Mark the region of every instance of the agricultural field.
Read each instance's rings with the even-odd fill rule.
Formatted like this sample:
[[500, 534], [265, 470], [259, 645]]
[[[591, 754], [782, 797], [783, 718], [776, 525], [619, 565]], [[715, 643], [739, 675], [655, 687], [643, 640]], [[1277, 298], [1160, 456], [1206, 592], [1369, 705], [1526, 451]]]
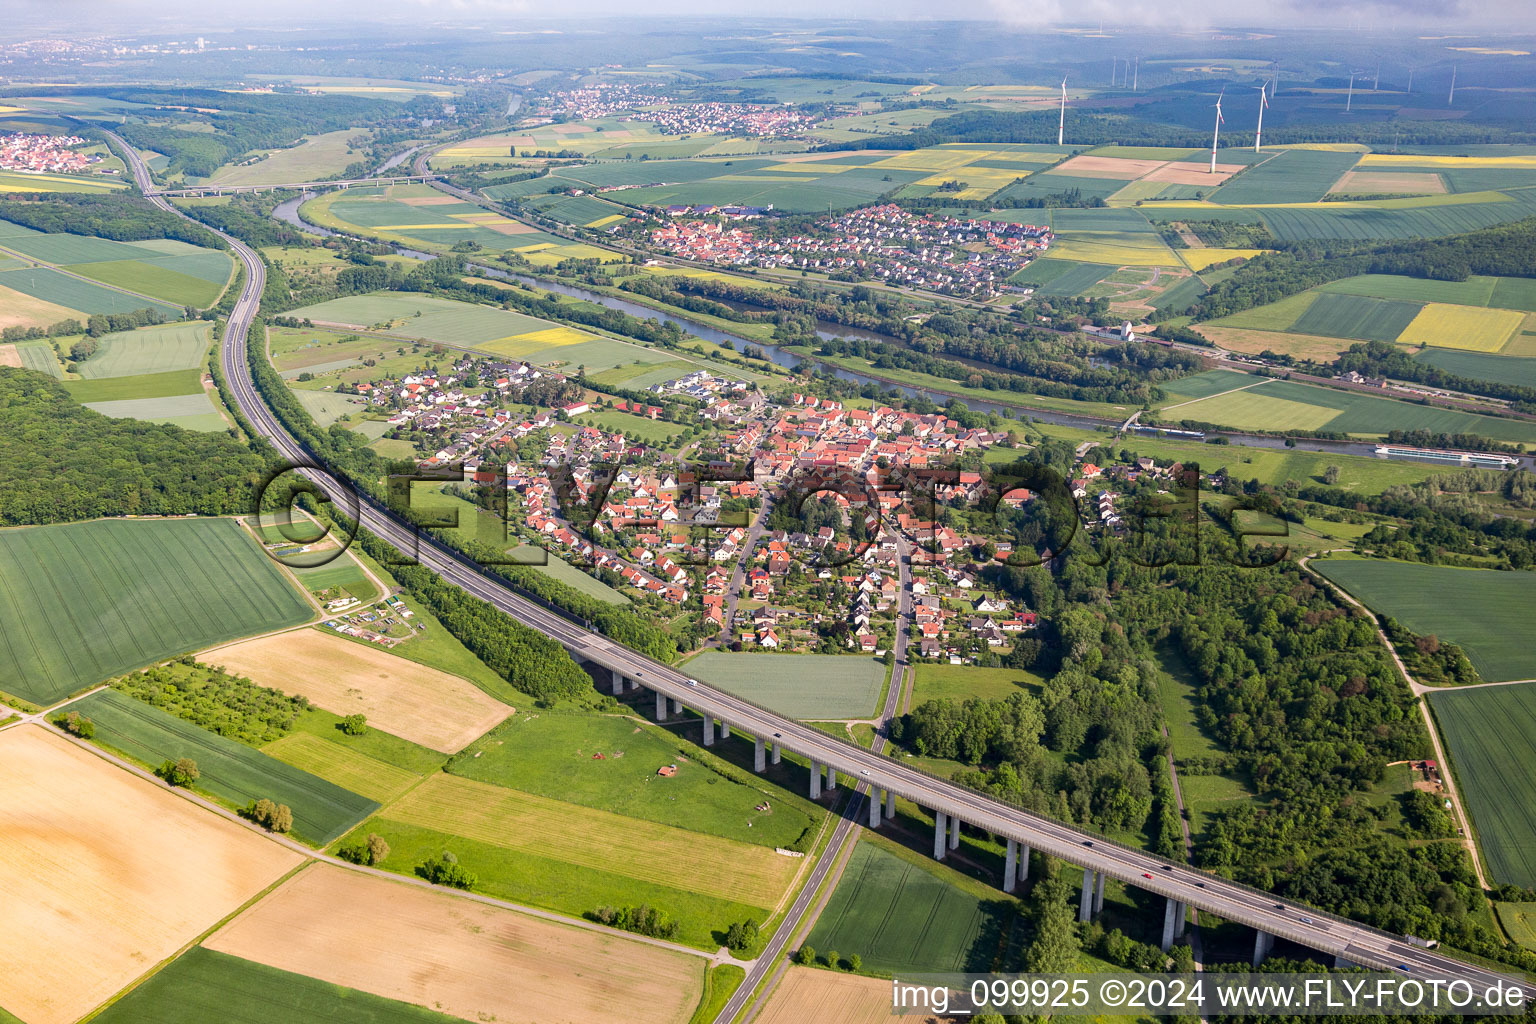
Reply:
[[222, 647], [205, 658], [210, 663], [288, 693], [301, 695], [337, 715], [366, 714], [369, 725], [446, 754], [457, 751], [504, 719], [512, 710], [462, 679], [445, 672], [415, 664], [377, 647], [365, 646], [316, 628], [259, 638]]
[[1169, 413], [1174, 419], [1216, 424], [1233, 429], [1285, 430], [1327, 430], [1367, 437], [1380, 436], [1393, 429], [1476, 434], [1511, 442], [1536, 441], [1536, 426], [1527, 422], [1480, 415], [1447, 408], [1419, 405], [1363, 393], [1343, 391], [1289, 381], [1271, 380], [1246, 389], [1182, 405]]
[[423, 249], [442, 251], [460, 243], [471, 242], [493, 252], [515, 252], [540, 265], [553, 265], [566, 258], [623, 259], [605, 251], [563, 239], [439, 191], [427, 185], [404, 185], [355, 187], [323, 195], [304, 203], [301, 213], [306, 220], [317, 225]]
[[1525, 572], [1501, 572], [1379, 560], [1330, 558], [1313, 563], [1317, 569], [1376, 613], [1390, 616], [1418, 635], [1434, 635], [1460, 645], [1485, 681], [1536, 678], [1536, 654], [1532, 654], [1523, 626], [1536, 599], [1536, 574]]
[[106, 194], [126, 188], [122, 180], [113, 177], [64, 174], [38, 174], [8, 171], [0, 171], [0, 195], [11, 193], [65, 193]]
[[799, 1024], [814, 1020], [835, 1020], [842, 1024], [888, 1024], [891, 1018], [891, 989], [888, 981], [803, 966], [791, 966], [756, 1018], [757, 1024]]
[[521, 545], [511, 550], [513, 559], [532, 566], [536, 570], [591, 596], [610, 604], [631, 604], [629, 597], [567, 562], [556, 553], [534, 545]]
[[458, 898], [453, 895], [317, 863], [232, 920], [203, 944], [207, 949], [382, 997], [429, 1008], [466, 1020], [526, 1024], [568, 1020], [605, 1024], [686, 1024], [700, 995], [706, 962], [702, 958], [629, 940], [619, 933], [604, 933], [560, 924]]
[[1164, 391], [1177, 397], [1192, 400], [1206, 398], [1258, 383], [1263, 379], [1255, 375], [1228, 370], [1209, 370], [1162, 383]]
[[1075, 296], [1083, 293], [1115, 273], [1118, 267], [1102, 264], [1076, 262], [1064, 259], [1041, 258], [1033, 261], [1010, 278], [1010, 283], [1035, 287], [1037, 294], [1044, 296]]
[[203, 1024], [214, 1019], [228, 1024], [267, 1024], [275, 1019], [296, 1024], [348, 1021], [360, 1024], [453, 1024], [457, 1019], [419, 1006], [401, 1002], [194, 946], [94, 1019], [102, 1024]]
[[84, 315], [103, 312], [123, 312], [147, 307], [156, 308], [170, 316], [180, 316], [183, 306], [209, 307], [216, 301], [233, 274], [233, 262], [227, 253], [172, 240], [153, 240], [129, 243], [80, 235], [41, 232], [0, 220], [0, 256], [18, 261], [23, 265], [0, 270], [0, 285]]
[[1297, 333], [1363, 340], [1393, 341], [1414, 321], [1421, 311], [1417, 304], [1332, 293], [1320, 293], [1291, 326]]
[[949, 699], [960, 701], [973, 697], [988, 700], [1005, 699], [1015, 693], [1038, 692], [1043, 683], [1042, 677], [1026, 669], [989, 668], [920, 662], [915, 665], [916, 677], [910, 703], [915, 707], [927, 701]]
[[601, 410], [576, 417], [575, 422], [585, 425], [590, 424], [606, 431], [625, 435], [629, 440], [655, 446], [668, 446], [684, 429], [681, 425], [611, 410]]
[[353, 128], [307, 137], [293, 147], [271, 151], [241, 163], [222, 166], [206, 181], [222, 185], [281, 184], [333, 179], [366, 152], [366, 146], [359, 148], [352, 144], [366, 139], [366, 135]]
[[1426, 348], [1414, 356], [1416, 361], [1429, 364], [1456, 375], [1490, 381], [1536, 387], [1536, 360], [1522, 357], [1438, 348]]
[[1527, 318], [1518, 311], [1428, 302], [1395, 339], [1400, 343], [1491, 353], [1503, 350]]
[[108, 334], [100, 338], [98, 350], [88, 359], [76, 365], [75, 370], [83, 379], [95, 379], [157, 374], [180, 370], [194, 370], [202, 367], [211, 341], [209, 324], [200, 321], [147, 327], [132, 331]]
[[1500, 924], [1511, 939], [1528, 949], [1536, 949], [1536, 904], [1528, 903], [1515, 903], [1499, 901], [1494, 904], [1496, 913]]
[[603, 905], [650, 905], [666, 911], [679, 924], [679, 941], [711, 949], [718, 945], [711, 932], [734, 920], [763, 919], [780, 903], [803, 861], [756, 846], [572, 804], [448, 774], [434, 774], [353, 833], [354, 840], [372, 832], [381, 835], [395, 852], [387, 867], [408, 873], [413, 865], [449, 849], [478, 877], [477, 891], [578, 916]]
[[48, 704], [84, 687], [162, 658], [248, 635], [302, 623], [313, 611], [254, 542], [230, 519], [190, 519], [182, 520], [114, 520], [0, 530], [0, 616], [7, 624], [0, 639], [0, 676], [8, 690], [33, 703]]
[[1509, 686], [1481, 687], [1458, 692], [1452, 689], [1430, 691], [1428, 699], [1447, 746], [1448, 754], [1477, 838], [1494, 882], [1536, 887], [1536, 835], [1528, 811], [1536, 797], [1536, 782], [1529, 766], [1536, 757], [1531, 738], [1536, 721], [1536, 689], [1529, 683]]
[[909, 971], [978, 972], [991, 970], [1004, 941], [1015, 902], [999, 893], [995, 899], [983, 899], [954, 883], [955, 873], [899, 846], [866, 839], [858, 843], [836, 887], [806, 941], [819, 951], [836, 950], [844, 956], [859, 953], [865, 971], [895, 975]]
[[1443, 303], [1461, 306], [1478, 306], [1536, 312], [1536, 280], [1522, 278], [1471, 276], [1465, 281], [1444, 281], [1389, 275], [1361, 275], [1321, 285], [1316, 291], [1364, 295], [1379, 298], [1428, 303]]
[[191, 430], [215, 432], [227, 429], [232, 425], [220, 412], [206, 392], [201, 390], [195, 393], [175, 395], [86, 402], [87, 407], [110, 417], [134, 419], [152, 423], [169, 424]]
[[[1486, 191], [1367, 201], [1275, 203], [1260, 202], [1245, 206], [1203, 202], [1171, 201], [1145, 205], [1142, 210], [1159, 223], [1189, 220], [1231, 220], [1249, 223], [1263, 223], [1281, 241], [1312, 239], [1340, 239], [1364, 241], [1444, 237], [1524, 219], [1536, 211], [1536, 198], [1527, 191]], [[1229, 188], [1242, 184], [1247, 174], [1235, 180]]]
[[[465, 349], [480, 349], [488, 352], [518, 343], [532, 355], [545, 348], [567, 346], [594, 339], [592, 335], [542, 319], [488, 305], [478, 305], [430, 296], [393, 292], [382, 292], [338, 298], [296, 310], [290, 315], [307, 319], [323, 326], [334, 325], [353, 330], [370, 329], [394, 336], [388, 340], [398, 346], [395, 338], [421, 339]], [[349, 346], [341, 345], [335, 353], [327, 353], [334, 359], [341, 358]], [[297, 368], [300, 364], [283, 361], [283, 368]]]
[[[815, 822], [806, 809], [772, 794], [756, 780], [715, 760], [713, 755], [683, 741], [668, 730], [627, 717], [541, 710], [521, 713], [476, 742], [449, 763], [448, 771], [455, 775], [602, 810], [770, 848], [793, 846]], [[677, 774], [663, 778], [656, 774], [659, 767], [675, 763]], [[751, 745], [750, 738], [717, 740], [721, 745], [739, 742]], [[770, 810], [756, 809], [766, 803]]]
[[166, 761], [189, 757], [197, 762], [201, 775], [195, 786], [235, 808], [243, 808], [256, 799], [267, 798], [292, 808], [294, 835], [322, 847], [338, 837], [380, 806], [375, 802], [238, 742], [216, 734], [120, 692], [108, 689], [91, 694], [70, 706], [96, 723], [95, 741], [154, 768]]
[[0, 1004], [29, 1024], [68, 1024], [83, 1016], [299, 864], [299, 855], [124, 771], [40, 725], [26, 725], [0, 732], [0, 886], [6, 894], [0, 941]]
[[826, 720], [868, 718], [874, 714], [888, 671], [882, 662], [870, 656], [754, 654], [707, 650], [686, 663], [686, 672], [719, 688], [790, 717], [805, 720]]
[[1227, 205], [1308, 203], [1321, 199], [1334, 188], [1335, 184], [1359, 159], [1359, 153], [1293, 149], [1280, 151], [1271, 158], [1245, 170], [1239, 177], [1210, 194], [1211, 202]]

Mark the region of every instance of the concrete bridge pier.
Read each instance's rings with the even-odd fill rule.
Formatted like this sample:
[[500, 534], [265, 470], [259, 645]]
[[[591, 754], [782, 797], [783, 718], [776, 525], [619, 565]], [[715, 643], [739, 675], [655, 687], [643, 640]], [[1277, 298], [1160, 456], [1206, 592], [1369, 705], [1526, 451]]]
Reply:
[[781, 762], [781, 749], [778, 743], [772, 744], [770, 763], [778, 766]]
[[766, 767], [766, 755], [765, 742], [760, 738], [754, 739], [754, 771], [758, 773], [764, 772]]
[[720, 736], [723, 739], [729, 738], [731, 734], [730, 731], [730, 725], [722, 719], [719, 724]]
[[662, 694], [658, 692], [656, 695], [656, 718], [658, 722], [662, 722], [667, 719], [668, 703], [668, 699]]
[[958, 848], [960, 839], [961, 820], [954, 816], [950, 816], [950, 822], [949, 849], [953, 850]]
[[945, 859], [946, 853], [945, 831], [946, 827], [946, 815], [942, 812], [935, 811], [934, 859], [941, 861]]
[[1006, 846], [1003, 892], [1014, 893], [1019, 881], [1027, 880], [1029, 873], [1029, 860], [1031, 853], [1030, 846], [1012, 839], [1007, 839]]
[[1333, 967], [1336, 969], [1349, 969], [1361, 966], [1347, 959], [1341, 954], [1335, 954], [1333, 958]]
[[1097, 875], [1093, 905], [1093, 913], [1096, 917], [1103, 909], [1106, 877], [1105, 873], [1101, 871]]
[[887, 820], [893, 818], [895, 813], [895, 796], [894, 792], [890, 790], [886, 790], [885, 795], [885, 816]]
[[1079, 922], [1087, 922], [1092, 919], [1094, 904], [1095, 874], [1093, 869], [1085, 868], [1083, 876], [1079, 910]]
[[1186, 906], [1181, 902], [1168, 897], [1166, 904], [1165, 916], [1161, 946], [1164, 952], [1169, 952], [1175, 938], [1180, 937], [1184, 934]]
[[677, 699], [672, 699], [672, 712], [675, 714], [682, 714], [685, 709], [682, 701]]
[[869, 808], [869, 820], [868, 827], [872, 829], [879, 828], [881, 821], [881, 802], [878, 791], [871, 786], [868, 796]]
[[703, 722], [703, 745], [707, 747], [712, 745], [714, 741], [715, 722], [712, 717], [705, 715], [702, 720]]
[[628, 681], [628, 688], [629, 692], [634, 692], [640, 689], [640, 687], [637, 679], [629, 678]]
[[623, 693], [624, 681], [624, 677], [622, 673], [617, 670], [611, 670], [612, 694], [617, 697]]
[[835, 768], [828, 766], [826, 769], [826, 790], [829, 792], [835, 791], [837, 784], [837, 773]]
[[810, 763], [810, 800], [818, 800], [821, 795], [821, 785], [822, 779], [821, 766], [813, 760]]
[[1256, 969], [1269, 954], [1274, 944], [1274, 936], [1261, 930], [1256, 930], [1256, 936], [1252, 964]]

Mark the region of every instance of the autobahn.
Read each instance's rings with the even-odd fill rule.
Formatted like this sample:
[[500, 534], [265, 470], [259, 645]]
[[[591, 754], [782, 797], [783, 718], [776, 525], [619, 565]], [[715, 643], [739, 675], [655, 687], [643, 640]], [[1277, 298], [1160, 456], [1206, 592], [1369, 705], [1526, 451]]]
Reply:
[[[696, 713], [836, 771], [849, 782], [893, 793], [918, 805], [1077, 866], [1358, 965], [1486, 985], [1499, 981], [1521, 985], [1535, 999], [1536, 986], [1409, 943], [1407, 939], [1178, 864], [988, 797], [922, 771], [894, 757], [844, 741], [691, 678], [682, 671], [646, 657], [524, 597], [468, 560], [361, 494], [358, 506], [359, 524], [402, 551], [417, 553], [421, 564], [471, 594], [559, 642], [576, 658], [618, 673]], [[256, 389], [247, 361], [248, 333], [264, 287], [264, 265], [258, 255], [238, 239], [223, 234], [245, 269], [245, 280], [227, 322], [221, 352], [222, 371], [236, 403], [255, 429], [295, 466], [312, 465], [315, 459], [279, 422]], [[299, 470], [334, 500], [358, 492], [322, 469]], [[136, 151], [108, 131], [129, 162], [142, 191], [151, 178]], [[150, 200], [169, 212], [182, 213], [158, 195]]]

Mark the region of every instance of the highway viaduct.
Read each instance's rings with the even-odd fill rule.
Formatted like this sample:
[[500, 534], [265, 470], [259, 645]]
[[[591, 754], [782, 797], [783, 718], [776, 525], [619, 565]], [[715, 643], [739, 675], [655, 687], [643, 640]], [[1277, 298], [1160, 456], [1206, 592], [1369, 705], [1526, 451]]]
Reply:
[[[1158, 857], [958, 785], [891, 756], [840, 739], [690, 677], [678, 669], [649, 658], [519, 593], [509, 582], [433, 538], [325, 470], [280, 423], [255, 386], [247, 356], [248, 330], [265, 284], [265, 263], [241, 240], [220, 232], [248, 273], [229, 317], [220, 353], [224, 376], [237, 405], [254, 428], [305, 477], [345, 508], [355, 494], [357, 523], [446, 580], [560, 643], [578, 663], [591, 664], [616, 692], [653, 691], [661, 721], [688, 709], [704, 720], [704, 744], [713, 746], [717, 723], [723, 738], [734, 732], [754, 742], [754, 767], [762, 771], [768, 758], [777, 763], [785, 750], [808, 761], [810, 796], [836, 791], [840, 778], [868, 788], [870, 826], [892, 813], [896, 796], [931, 811], [935, 819], [933, 853], [940, 860], [957, 847], [963, 826], [980, 829], [1006, 841], [1004, 888], [1011, 892], [1026, 875], [1032, 850], [1083, 869], [1079, 919], [1088, 920], [1102, 908], [1105, 880], [1111, 878], [1165, 898], [1164, 947], [1183, 931], [1186, 908], [1192, 907], [1256, 929], [1254, 960], [1262, 960], [1277, 937], [1332, 955], [1339, 962], [1487, 985], [1519, 985], [1528, 999], [1536, 998], [1536, 987], [1414, 944], [1404, 938]], [[138, 152], [107, 131], [127, 160], [142, 191], [151, 183]], [[165, 211], [183, 213], [159, 196], [150, 196]]]

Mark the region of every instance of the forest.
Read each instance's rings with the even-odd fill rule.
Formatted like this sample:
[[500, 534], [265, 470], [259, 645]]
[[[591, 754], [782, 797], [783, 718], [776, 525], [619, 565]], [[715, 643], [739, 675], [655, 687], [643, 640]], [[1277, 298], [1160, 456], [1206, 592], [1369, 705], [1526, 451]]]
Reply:
[[166, 238], [221, 250], [228, 249], [228, 243], [213, 233], [172, 213], [157, 208], [141, 197], [127, 194], [98, 195], [61, 192], [49, 194], [47, 201], [37, 202], [0, 199], [0, 218], [46, 233], [71, 233], [127, 242]]
[[9, 469], [0, 482], [0, 525], [56, 523], [120, 515], [217, 515], [249, 512], [258, 483], [268, 466], [267, 461], [229, 433], [204, 433], [128, 419], [113, 419], [81, 406], [55, 379], [23, 368], [0, 367], [0, 458]]

